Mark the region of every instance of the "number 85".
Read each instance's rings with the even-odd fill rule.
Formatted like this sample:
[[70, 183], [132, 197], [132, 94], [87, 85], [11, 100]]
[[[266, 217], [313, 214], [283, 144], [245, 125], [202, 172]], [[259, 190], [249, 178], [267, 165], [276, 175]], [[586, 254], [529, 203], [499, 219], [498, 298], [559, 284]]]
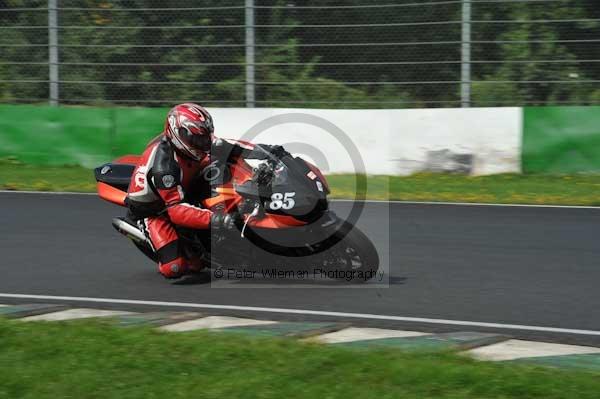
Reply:
[[295, 205], [295, 201], [293, 198], [296, 193], [294, 192], [289, 192], [285, 193], [273, 193], [271, 197], [271, 202], [270, 200], [269, 208], [273, 210], [277, 210], [281, 209], [288, 210], [292, 209]]

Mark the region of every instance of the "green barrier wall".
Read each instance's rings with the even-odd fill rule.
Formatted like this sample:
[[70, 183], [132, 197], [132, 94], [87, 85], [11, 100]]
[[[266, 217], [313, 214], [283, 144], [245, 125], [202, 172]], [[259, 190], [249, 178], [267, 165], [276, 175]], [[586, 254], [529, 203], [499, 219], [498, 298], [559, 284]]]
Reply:
[[[131, 153], [139, 155], [149, 140], [162, 130], [167, 108], [132, 108], [55, 107], [32, 105], [1, 105], [0, 110], [0, 158], [11, 156], [28, 163], [39, 164], [70, 164], [93, 167], [121, 155]], [[522, 163], [523, 173], [551, 173], [600, 172], [600, 107], [532, 107], [524, 109]]]
[[71, 164], [94, 167], [117, 156], [129, 153], [139, 154], [150, 139], [158, 134], [162, 129], [167, 109], [151, 108], [103, 108], [33, 106], [21, 105], [17, 106], [5, 105], [0, 107], [0, 158], [11, 156], [28, 163], [39, 164]]
[[562, 173], [585, 172], [600, 172], [600, 107], [531, 107], [524, 109], [522, 163], [523, 173]]

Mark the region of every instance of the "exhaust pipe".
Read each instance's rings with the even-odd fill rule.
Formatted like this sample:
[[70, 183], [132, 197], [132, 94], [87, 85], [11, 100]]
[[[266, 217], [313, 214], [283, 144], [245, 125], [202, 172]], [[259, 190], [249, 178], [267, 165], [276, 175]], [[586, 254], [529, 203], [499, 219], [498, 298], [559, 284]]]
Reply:
[[120, 233], [131, 239], [140, 243], [149, 243], [147, 238], [142, 231], [141, 231], [136, 227], [127, 222], [121, 218], [113, 218], [112, 223], [113, 227]]

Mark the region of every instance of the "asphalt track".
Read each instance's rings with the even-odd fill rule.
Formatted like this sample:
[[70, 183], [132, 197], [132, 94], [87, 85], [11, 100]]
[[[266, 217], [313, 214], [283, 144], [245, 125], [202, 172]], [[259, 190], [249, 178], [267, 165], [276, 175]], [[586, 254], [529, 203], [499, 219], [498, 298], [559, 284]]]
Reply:
[[[600, 331], [600, 249], [598, 243], [600, 209], [473, 206], [388, 203], [367, 203], [358, 224], [377, 244], [384, 263], [390, 265], [390, 288], [238, 288], [216, 289], [207, 284], [172, 285], [156, 274], [155, 267], [110, 227], [111, 217], [121, 214], [121, 210], [92, 196], [10, 193], [0, 193], [0, 303], [53, 302], [22, 298], [6, 298], [1, 294], [18, 294], [80, 297], [293, 309], [343, 313], [335, 317], [298, 313], [250, 311], [242, 309], [194, 309], [203, 313], [241, 315], [267, 319], [351, 321], [355, 325], [401, 328], [423, 331], [493, 331], [516, 337], [600, 346], [600, 334], [564, 333], [513, 328], [472, 327], [441, 322], [423, 322], [342, 316], [346, 313], [546, 327]], [[139, 309], [148, 310], [167, 306], [124, 303], [113, 303], [109, 300], [93, 307]], [[352, 204], [348, 202], [335, 202], [332, 207], [344, 214]], [[72, 299], [68, 303], [90, 307], [89, 302]]]

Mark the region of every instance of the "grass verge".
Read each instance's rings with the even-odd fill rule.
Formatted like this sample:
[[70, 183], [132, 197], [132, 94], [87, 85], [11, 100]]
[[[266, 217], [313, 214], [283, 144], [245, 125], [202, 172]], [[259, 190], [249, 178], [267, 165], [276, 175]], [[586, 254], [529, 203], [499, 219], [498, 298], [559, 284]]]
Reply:
[[[458, 175], [428, 174], [419, 174], [405, 177], [372, 176], [368, 177], [368, 188], [365, 195], [366, 199], [387, 200], [461, 202], [534, 204], [543, 205], [600, 205], [600, 175], [525, 175], [509, 174], [474, 177]], [[13, 190], [94, 192], [96, 187], [91, 170], [75, 166], [38, 166], [3, 160], [0, 164], [0, 189]], [[329, 175], [328, 180], [332, 189], [332, 198], [355, 198], [356, 179], [354, 175]]]
[[[406, 177], [372, 176], [368, 178], [368, 188], [365, 197], [369, 199], [417, 201], [452, 202], [526, 204], [543, 205], [577, 205], [600, 206], [600, 175], [588, 174], [566, 175], [535, 175], [505, 174], [486, 176], [472, 176], [441, 174], [417, 174]], [[354, 198], [355, 175], [333, 175], [328, 177], [334, 198]]]
[[114, 327], [106, 321], [40, 322], [34, 323], [0, 320], [0, 398], [172, 398], [339, 398], [437, 398], [505, 398], [579, 398], [597, 398], [600, 390], [599, 374], [514, 364], [500, 364], [479, 362], [449, 353], [406, 353], [391, 349], [370, 351], [302, 343], [286, 339], [248, 338], [226, 333], [197, 332], [170, 334], [147, 329]]
[[96, 186], [92, 170], [76, 166], [44, 166], [25, 164], [15, 161], [0, 160], [0, 189], [7, 190], [11, 190], [52, 191], [94, 192]]

